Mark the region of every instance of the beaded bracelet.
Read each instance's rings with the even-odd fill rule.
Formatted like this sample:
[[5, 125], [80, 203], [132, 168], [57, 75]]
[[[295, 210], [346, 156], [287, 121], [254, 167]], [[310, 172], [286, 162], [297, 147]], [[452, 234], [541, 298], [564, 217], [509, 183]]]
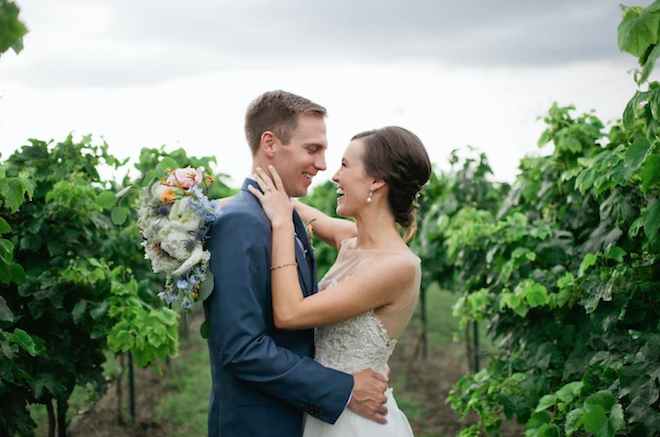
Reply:
[[286, 263], [278, 266], [272, 267], [271, 266], [270, 271], [272, 271], [286, 267], [291, 266], [298, 266], [297, 262], [293, 262], [291, 263]]

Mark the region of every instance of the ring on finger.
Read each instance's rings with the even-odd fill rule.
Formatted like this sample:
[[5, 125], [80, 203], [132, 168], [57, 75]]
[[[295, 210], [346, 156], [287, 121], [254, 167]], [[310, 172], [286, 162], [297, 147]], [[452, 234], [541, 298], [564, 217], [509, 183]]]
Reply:
[[266, 186], [263, 188], [264, 192], [268, 192], [272, 189], [268, 186]]

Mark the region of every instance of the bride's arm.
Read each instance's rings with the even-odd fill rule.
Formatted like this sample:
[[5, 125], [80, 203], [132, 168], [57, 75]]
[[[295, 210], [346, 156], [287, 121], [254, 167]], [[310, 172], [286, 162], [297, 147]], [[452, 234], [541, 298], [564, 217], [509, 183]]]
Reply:
[[282, 182], [274, 169], [270, 169], [275, 183], [259, 168], [257, 181], [266, 194], [260, 192], [252, 187], [247, 188], [260, 200], [272, 225], [271, 283], [274, 318], [275, 325], [280, 329], [297, 330], [330, 324], [349, 319], [366, 312], [395, 302], [401, 291], [409, 288], [415, 277], [415, 266], [410, 262], [406, 262], [403, 254], [396, 252], [385, 252], [376, 255], [349, 278], [342, 281], [331, 289], [307, 297], [303, 296], [295, 266], [294, 226], [291, 218], [292, 210], [290, 201], [282, 189]]
[[308, 297], [303, 296], [295, 266], [294, 237], [293, 223], [273, 226], [272, 266], [271, 281], [274, 321], [277, 329], [298, 330], [327, 325], [350, 319], [366, 312], [395, 302], [402, 291], [410, 288], [415, 276], [415, 269], [413, 264], [402, 259], [403, 255], [395, 252], [386, 252], [375, 256], [350, 277], [342, 281], [337, 285]]
[[321, 239], [322, 241], [338, 250], [343, 240], [357, 235], [357, 227], [353, 221], [331, 217], [321, 211], [295, 199], [294, 206], [304, 223], [313, 220], [311, 225], [315, 236]]

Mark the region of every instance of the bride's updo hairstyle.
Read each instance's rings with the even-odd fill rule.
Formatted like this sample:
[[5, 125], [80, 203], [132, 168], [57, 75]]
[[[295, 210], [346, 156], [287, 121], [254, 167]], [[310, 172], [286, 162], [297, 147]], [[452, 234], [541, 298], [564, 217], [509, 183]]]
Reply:
[[365, 151], [362, 158], [367, 174], [372, 177], [383, 180], [389, 187], [388, 201], [396, 221], [404, 230], [404, 239], [407, 243], [414, 235], [417, 229], [417, 211], [419, 207], [417, 196], [423, 185], [429, 180], [432, 170], [430, 160], [426, 150], [420, 139], [413, 133], [403, 128], [395, 126], [389, 126], [383, 128], [360, 133], [354, 136], [352, 140], [360, 139], [365, 145]]

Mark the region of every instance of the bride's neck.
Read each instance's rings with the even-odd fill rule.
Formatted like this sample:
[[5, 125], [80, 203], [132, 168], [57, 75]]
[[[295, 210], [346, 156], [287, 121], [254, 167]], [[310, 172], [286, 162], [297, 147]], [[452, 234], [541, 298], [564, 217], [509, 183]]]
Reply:
[[390, 248], [400, 246], [403, 241], [396, 226], [396, 222], [393, 213], [387, 208], [371, 208], [367, 207], [358, 215], [355, 218], [358, 231], [356, 247], [364, 249], [385, 248]]

